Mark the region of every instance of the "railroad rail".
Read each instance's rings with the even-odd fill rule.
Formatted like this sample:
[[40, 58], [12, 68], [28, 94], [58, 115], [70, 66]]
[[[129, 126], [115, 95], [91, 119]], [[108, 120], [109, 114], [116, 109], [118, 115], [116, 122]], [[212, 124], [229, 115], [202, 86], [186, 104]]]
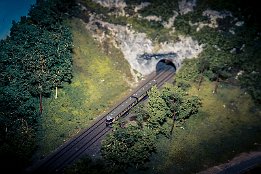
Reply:
[[[150, 81], [155, 80], [157, 81], [157, 88], [161, 87], [165, 82], [170, 80], [175, 74], [173, 70], [167, 69], [169, 70], [163, 71], [151, 78], [144, 84], [139, 87], [129, 96], [110, 111], [99, 118], [88, 128], [84, 130], [76, 136], [58, 148], [52, 153], [43, 159], [38, 162], [27, 170], [26, 173], [35, 173], [39, 174], [43, 173], [47, 174], [48, 173], [62, 173], [64, 168], [69, 165], [73, 163], [77, 159], [78, 159], [84, 155], [89, 155], [93, 156], [100, 149], [97, 149], [105, 135], [112, 130], [110, 127], [106, 127], [105, 123], [106, 117], [111, 112], [116, 108], [123, 104], [133, 94], [150, 82]], [[128, 111], [128, 110], [124, 112], [126, 113]]]

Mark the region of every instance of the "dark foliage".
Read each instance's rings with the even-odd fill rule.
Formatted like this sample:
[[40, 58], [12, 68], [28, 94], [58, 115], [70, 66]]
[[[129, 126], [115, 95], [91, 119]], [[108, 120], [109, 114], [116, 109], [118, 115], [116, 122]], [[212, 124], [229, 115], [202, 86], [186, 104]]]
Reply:
[[145, 127], [143, 128], [129, 125], [131, 126], [124, 128], [119, 127], [114, 130], [113, 134], [111, 134], [104, 139], [102, 143], [101, 153], [105, 161], [107, 166], [110, 173], [117, 173], [126, 172], [127, 168], [132, 167], [138, 169], [144, 169], [146, 164], [149, 160], [151, 153], [155, 151], [156, 148], [155, 143], [156, 137], [154, 132], [150, 129]]
[[66, 169], [64, 173], [67, 174], [99, 174], [103, 173], [104, 174], [108, 174], [112, 172], [110, 171], [109, 171], [104, 161], [100, 159], [92, 159], [91, 157], [87, 156], [85, 157], [84, 157], [71, 166]]
[[[0, 77], [1, 81], [0, 92], [0, 110], [1, 114], [0, 123], [0, 157], [2, 162], [9, 154], [9, 159], [16, 159], [17, 163], [21, 163], [20, 167], [28, 162], [35, 148], [35, 133], [37, 126], [37, 120], [40, 115], [39, 108], [39, 96], [50, 96], [52, 88], [61, 87], [64, 82], [70, 82], [72, 75], [72, 57], [71, 53], [72, 47], [72, 37], [69, 28], [62, 23], [65, 18], [67, 10], [73, 5], [73, 1], [38, 1], [31, 9], [28, 17], [21, 17], [20, 22], [14, 22], [10, 32], [10, 36], [0, 42], [0, 62], [1, 72]], [[20, 169], [9, 167], [15, 164], [10, 160], [6, 160], [5, 168], [15, 172]]]

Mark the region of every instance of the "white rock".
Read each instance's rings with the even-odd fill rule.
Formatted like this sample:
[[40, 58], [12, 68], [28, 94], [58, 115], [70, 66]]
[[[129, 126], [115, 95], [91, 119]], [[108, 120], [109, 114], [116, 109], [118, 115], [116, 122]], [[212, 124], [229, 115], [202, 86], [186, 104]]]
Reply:
[[205, 16], [209, 17], [211, 22], [209, 26], [209, 27], [216, 28], [218, 27], [217, 19], [220, 19], [218, 18], [222, 19], [229, 16], [232, 17], [232, 16], [231, 12], [227, 11], [218, 12], [218, 11], [208, 9], [208, 10], [203, 11], [202, 15]]
[[146, 2], [142, 2], [142, 3], [134, 8], [134, 12], [136, 12], [136, 13], [140, 10], [150, 5], [152, 3]]
[[[91, 32], [93, 37], [97, 39], [101, 43], [109, 40], [111, 43], [113, 45], [121, 50], [123, 54], [125, 59], [129, 62], [133, 76], [138, 79], [139, 74], [143, 76], [147, 75], [151, 73], [156, 70], [156, 66], [160, 59], [153, 57], [147, 60], [145, 59], [141, 59], [139, 55], [148, 54], [161, 54], [176, 53], [177, 55], [174, 60], [177, 66], [180, 66], [183, 60], [187, 58], [191, 58], [196, 57], [201, 53], [203, 49], [203, 45], [199, 45], [197, 41], [193, 40], [191, 37], [179, 36], [179, 41], [175, 43], [173, 42], [155, 43], [147, 37], [145, 33], [138, 33], [134, 31], [130, 25], [126, 26], [116, 25], [112, 24], [99, 20], [95, 14], [92, 14], [89, 21], [86, 25], [86, 28]], [[101, 31], [97, 26], [97, 22], [103, 28], [107, 29], [108, 32]], [[138, 74], [133, 71], [136, 70]]]
[[237, 74], [235, 78], [235, 79], [239, 79], [237, 78], [242, 75], [244, 72], [243, 70], [240, 70]]
[[229, 32], [234, 35], [235, 35], [235, 31], [232, 29], [229, 30]]
[[149, 16], [147, 16], [143, 18], [149, 21], [162, 21], [161, 15], [160, 17], [158, 17], [154, 15], [152, 16], [153, 15]]
[[181, 15], [187, 14], [189, 12], [193, 11], [193, 9], [196, 5], [196, 0], [189, 1], [185, 0], [182, 0], [178, 2], [179, 6], [179, 11]]
[[125, 12], [124, 8], [128, 6], [127, 5], [125, 1], [123, 0], [92, 0], [92, 1], [100, 4], [101, 6], [109, 8], [115, 8], [119, 10], [119, 12], [117, 14], [121, 16], [125, 16], [126, 13]]
[[162, 23], [164, 27], [168, 29], [172, 27], [173, 27], [174, 22], [177, 16], [178, 16], [178, 12], [174, 11], [172, 12], [174, 12], [174, 16], [170, 18], [169, 18], [168, 22], [165, 22], [165, 21]]
[[244, 21], [238, 21], [238, 23], [237, 21], [235, 25], [239, 27], [243, 25], [244, 25]]

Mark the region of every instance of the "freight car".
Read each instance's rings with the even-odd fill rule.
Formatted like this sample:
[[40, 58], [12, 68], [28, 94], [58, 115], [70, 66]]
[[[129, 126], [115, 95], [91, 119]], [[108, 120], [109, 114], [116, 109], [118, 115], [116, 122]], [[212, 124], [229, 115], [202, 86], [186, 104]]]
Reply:
[[155, 80], [153, 80], [146, 84], [137, 91], [127, 99], [115, 108], [107, 115], [106, 122], [106, 126], [110, 126], [111, 127], [114, 121], [115, 121], [120, 117], [123, 115], [146, 96], [148, 92], [152, 87], [153, 86], [157, 84], [157, 81]]

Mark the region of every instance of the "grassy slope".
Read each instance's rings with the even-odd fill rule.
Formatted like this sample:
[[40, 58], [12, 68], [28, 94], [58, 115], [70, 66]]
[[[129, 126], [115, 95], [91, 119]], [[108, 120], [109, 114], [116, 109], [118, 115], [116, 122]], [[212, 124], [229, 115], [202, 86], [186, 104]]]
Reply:
[[[162, 139], [158, 145], [158, 154], [153, 156], [149, 173], [192, 173], [212, 166], [219, 163], [225, 162], [241, 152], [260, 148], [261, 138], [259, 135], [261, 130], [260, 127], [261, 122], [260, 117], [260, 110], [253, 112], [254, 105], [250, 97], [242, 91], [236, 86], [223, 85], [219, 90], [218, 94], [212, 95], [213, 84], [206, 81], [202, 85], [202, 91], [197, 91], [195, 86], [191, 88], [190, 93], [198, 96], [202, 99], [203, 105], [197, 117], [190, 118], [184, 126], [185, 130], [177, 127], [174, 130], [174, 136], [172, 140], [166, 139]], [[113, 91], [116, 89], [127, 90], [125, 86], [112, 77], [120, 72], [114, 70], [111, 66], [122, 71], [128, 67], [126, 63], [122, 66], [118, 66], [110, 61], [106, 55], [104, 55], [84, 29], [77, 27], [78, 24], [73, 22], [74, 30], [74, 42], [75, 48], [74, 64], [75, 76], [72, 84], [59, 91], [59, 97], [56, 101], [52, 98], [44, 102], [49, 109], [45, 113], [43, 123], [44, 132], [42, 142], [46, 143], [42, 148], [43, 155], [56, 147], [65, 139], [90, 123], [90, 120], [108, 106], [113, 101], [108, 101], [110, 97], [117, 95], [119, 91]], [[145, 25], [146, 30], [152, 38], [162, 32], [154, 32], [157, 30], [147, 30], [150, 26]], [[133, 24], [136, 30], [142, 29], [142, 24], [134, 20], [129, 22]], [[106, 90], [105, 85], [105, 81], [107, 86], [114, 90]], [[111, 57], [115, 58], [120, 57], [116, 55]], [[115, 59], [114, 63], [121, 60]], [[110, 80], [115, 81], [110, 84]]]
[[202, 99], [202, 107], [198, 116], [189, 119], [184, 126], [184, 130], [178, 127], [174, 128], [174, 136], [172, 140], [164, 139], [158, 144], [158, 154], [152, 157], [153, 160], [151, 168], [160, 173], [194, 173], [217, 164], [225, 162], [229, 159], [231, 159], [239, 153], [254, 150], [260, 150], [261, 136], [260, 137], [261, 113], [253, 103], [251, 97], [235, 86], [222, 84], [217, 94], [213, 94], [212, 91], [214, 87], [212, 83], [205, 81], [202, 85], [201, 91], [198, 91], [194, 85], [190, 90], [190, 94], [197, 95]]
[[63, 89], [58, 89], [58, 98], [54, 100], [54, 96], [44, 100], [43, 108], [44, 108], [41, 122], [42, 130], [40, 133], [40, 155], [46, 154], [60, 145], [73, 135], [89, 125], [91, 121], [104, 111], [109, 108], [114, 104], [126, 93], [129, 88], [124, 79], [130, 79], [129, 66], [121, 53], [114, 48], [110, 48], [111, 55], [105, 54], [102, 50], [100, 45], [97, 44], [78, 19], [74, 19], [68, 23], [72, 27], [74, 48], [73, 61], [73, 74], [74, 76], [70, 85], [66, 85]]

